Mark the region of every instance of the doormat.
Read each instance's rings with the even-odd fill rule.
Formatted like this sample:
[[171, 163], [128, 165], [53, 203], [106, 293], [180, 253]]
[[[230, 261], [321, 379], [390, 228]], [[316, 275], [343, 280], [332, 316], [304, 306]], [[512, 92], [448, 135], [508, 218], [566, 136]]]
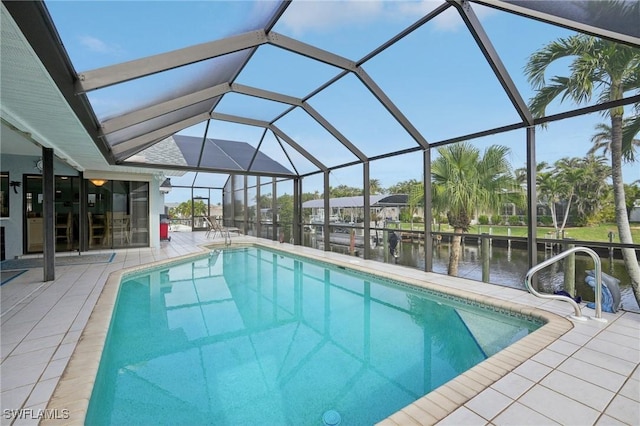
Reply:
[[[55, 259], [55, 266], [80, 265], [85, 264], [108, 263], [112, 262], [113, 258], [115, 257], [115, 253], [107, 253], [103, 254], [97, 254], [58, 256]], [[37, 268], [43, 267], [44, 263], [44, 259], [40, 257], [36, 258], [32, 258], [10, 259], [0, 262], [0, 270], [13, 270]]]
[[0, 270], [0, 286], [5, 284], [12, 280], [27, 271], [25, 270], [6, 271], [2, 270], [1, 272]]

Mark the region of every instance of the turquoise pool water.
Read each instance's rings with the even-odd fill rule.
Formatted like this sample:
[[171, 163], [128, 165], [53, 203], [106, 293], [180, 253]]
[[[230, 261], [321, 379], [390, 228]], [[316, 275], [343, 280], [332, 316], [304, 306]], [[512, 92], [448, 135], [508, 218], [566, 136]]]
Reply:
[[112, 424], [321, 425], [324, 412], [336, 410], [344, 425], [374, 424], [538, 328], [542, 324], [507, 315], [366, 274], [258, 248], [245, 248], [211, 252], [211, 256], [127, 278], [121, 286], [85, 424]]

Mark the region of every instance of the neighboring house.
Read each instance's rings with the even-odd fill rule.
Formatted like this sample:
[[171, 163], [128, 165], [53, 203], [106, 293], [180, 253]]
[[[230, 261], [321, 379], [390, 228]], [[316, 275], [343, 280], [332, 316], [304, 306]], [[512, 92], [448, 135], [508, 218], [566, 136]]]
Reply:
[[640, 199], [634, 200], [634, 204], [630, 211], [629, 216], [629, 221], [635, 223], [639, 223], [640, 221]]
[[[398, 221], [399, 219], [401, 208], [408, 205], [408, 196], [404, 194], [396, 194], [392, 195], [370, 195], [371, 221], [374, 222], [377, 220], [386, 221]], [[352, 196], [350, 197], [329, 198], [330, 214], [330, 222], [361, 222], [364, 216], [364, 196]], [[303, 203], [301, 208], [311, 210], [310, 214], [305, 213], [305, 220], [312, 222], [323, 222], [325, 214], [324, 209], [324, 200], [319, 199], [317, 200], [310, 200]], [[415, 214], [418, 215], [422, 212], [422, 209]]]

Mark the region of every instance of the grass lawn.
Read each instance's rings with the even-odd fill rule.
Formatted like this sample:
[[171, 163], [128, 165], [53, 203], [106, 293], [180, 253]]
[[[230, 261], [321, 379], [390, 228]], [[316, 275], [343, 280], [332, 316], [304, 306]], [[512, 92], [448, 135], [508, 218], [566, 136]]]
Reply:
[[[615, 223], [607, 223], [594, 226], [565, 228], [564, 237], [579, 240], [609, 242], [609, 232], [614, 232], [613, 242], [619, 242], [618, 231]], [[510, 228], [512, 237], [527, 237], [527, 226], [516, 226], [474, 225], [469, 229], [469, 234], [491, 233], [492, 235], [507, 236]], [[550, 227], [537, 227], [537, 238], [555, 238], [554, 228]], [[640, 244], [640, 224], [632, 224], [631, 230], [634, 243]], [[440, 232], [453, 232], [453, 230], [449, 225], [442, 224], [440, 228]], [[401, 229], [411, 230], [411, 224], [407, 223], [401, 223]], [[424, 229], [422, 224], [413, 224], [413, 230], [420, 230]], [[437, 231], [437, 226], [432, 230]]]

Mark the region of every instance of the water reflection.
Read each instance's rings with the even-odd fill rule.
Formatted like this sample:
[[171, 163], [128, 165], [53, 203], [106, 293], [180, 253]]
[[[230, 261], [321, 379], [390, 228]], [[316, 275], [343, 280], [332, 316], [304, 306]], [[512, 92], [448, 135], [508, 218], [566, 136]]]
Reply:
[[129, 276], [122, 283], [87, 415], [87, 425], [156, 424], [271, 424], [314, 425], [329, 408], [344, 414], [342, 425], [374, 424], [540, 327], [541, 323], [518, 318], [417, 289], [377, 282], [374, 278], [256, 248], [213, 251], [210, 256]]

